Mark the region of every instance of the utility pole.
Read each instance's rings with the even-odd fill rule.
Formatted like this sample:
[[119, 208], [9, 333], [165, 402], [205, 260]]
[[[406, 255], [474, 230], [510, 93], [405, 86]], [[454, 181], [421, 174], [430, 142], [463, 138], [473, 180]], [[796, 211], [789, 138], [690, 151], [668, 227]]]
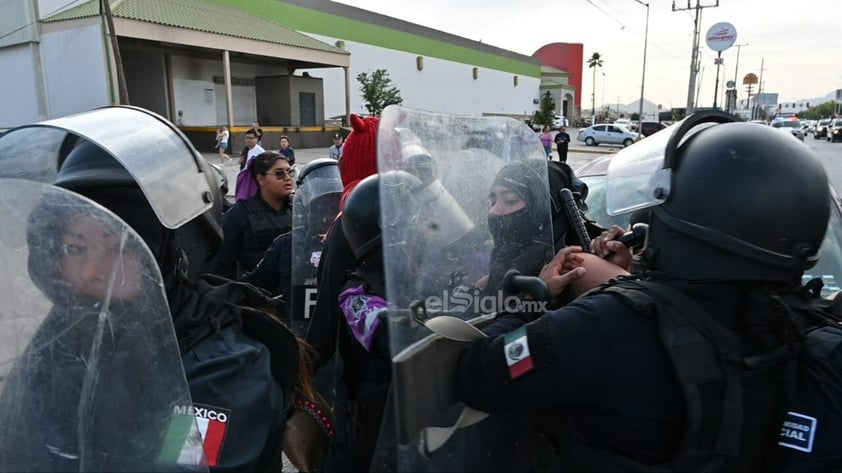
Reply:
[[[761, 97], [760, 94], [764, 91], [763, 74], [765, 69], [764, 66], [765, 62], [765, 58], [762, 58], [761, 62], [760, 75], [758, 85], [758, 90], [756, 96], [755, 94], [756, 100], [756, 105], [759, 111], [761, 106], [760, 101]], [[763, 105], [763, 109], [764, 115], [763, 119], [766, 119], [766, 112], [765, 105]]]
[[605, 87], [606, 75], [603, 71], [602, 73], [603, 81], [602, 87], [603, 85], [602, 92], [601, 107], [603, 115], [605, 114]]
[[646, 7], [646, 16], [645, 31], [644, 42], [643, 59], [642, 74], [641, 85], [640, 100], [638, 112], [638, 123], [643, 122], [643, 110], [644, 92], [646, 68], [646, 62], [648, 42], [649, 11], [649, 3], [645, 3], [640, 0], [634, 0], [638, 3]]
[[701, 86], [701, 84], [703, 77], [705, 68], [701, 67], [699, 82], [696, 89], [695, 96], [695, 102], [698, 103]]
[[738, 75], [739, 62], [740, 56], [740, 51], [741, 47], [745, 46], [749, 46], [749, 43], [743, 43], [735, 45], [737, 50], [737, 55], [736, 62], [734, 79], [735, 85], [735, 93], [734, 100], [735, 108], [738, 101], [738, 97], [736, 91], [740, 90], [739, 89], [739, 85], [743, 84]]
[[130, 103], [122, 63], [120, 51], [113, 22], [112, 13], [110, 5], [110, 0], [100, 0], [100, 6], [101, 12], [105, 17], [114, 57], [115, 66], [117, 78], [120, 104], [127, 105]]
[[695, 107], [694, 97], [696, 90], [696, 75], [698, 71], [699, 39], [700, 32], [701, 10], [705, 8], [719, 7], [719, 0], [713, 5], [702, 5], [700, 0], [696, 0], [695, 6], [691, 6], [691, 0], [687, 0], [687, 4], [686, 8], [677, 8], [675, 4], [675, 0], [673, 0], [672, 7], [672, 12], [681, 11], [688, 11], [694, 8], [695, 12], [694, 27], [693, 45], [691, 53], [690, 78], [688, 87], [687, 108], [686, 115], [690, 115], [693, 111]]

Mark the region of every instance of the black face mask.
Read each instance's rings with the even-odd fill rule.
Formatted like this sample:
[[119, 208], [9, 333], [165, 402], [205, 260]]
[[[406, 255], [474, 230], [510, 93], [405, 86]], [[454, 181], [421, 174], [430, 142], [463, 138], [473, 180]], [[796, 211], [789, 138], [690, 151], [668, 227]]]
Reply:
[[531, 244], [538, 234], [540, 223], [535, 221], [534, 217], [529, 213], [527, 208], [524, 208], [505, 215], [488, 215], [488, 221], [489, 231], [493, 237], [495, 249], [504, 251], [508, 249], [515, 251], [521, 250]]

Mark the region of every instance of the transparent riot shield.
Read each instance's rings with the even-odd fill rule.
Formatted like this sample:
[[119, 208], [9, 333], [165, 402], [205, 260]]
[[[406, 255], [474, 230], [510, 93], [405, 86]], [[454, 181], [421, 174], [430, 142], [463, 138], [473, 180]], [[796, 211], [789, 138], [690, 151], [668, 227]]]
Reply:
[[88, 141], [98, 146], [116, 159], [133, 177], [143, 191], [160, 221], [168, 228], [177, 228], [211, 208], [210, 193], [217, 191], [210, 186], [203, 159], [183, 134], [171, 123], [157, 114], [137, 107], [117, 106], [102, 108], [61, 118], [27, 125], [10, 130], [0, 137], [0, 177], [53, 183], [64, 160], [79, 143]]
[[85, 197], [51, 186], [22, 180], [0, 179], [0, 294], [0, 459], [0, 471], [207, 471], [201, 431], [192, 413], [191, 401], [158, 265], [140, 237], [115, 215]]
[[293, 203], [292, 256], [289, 321], [290, 327], [301, 336], [305, 334], [317, 297], [316, 272], [321, 256], [324, 236], [336, 218], [343, 188], [336, 159], [324, 158], [309, 163], [299, 175]]
[[474, 327], [493, 318], [498, 311], [516, 309], [518, 298], [504, 292], [501, 282], [503, 271], [535, 245], [551, 248], [552, 239], [546, 156], [534, 131], [516, 120], [500, 117], [468, 117], [429, 113], [391, 106], [382, 113], [378, 141], [382, 240], [388, 309], [388, 328], [393, 360], [392, 401], [384, 418], [374, 469], [412, 471], [511, 471], [526, 429], [520, 428], [517, 420], [476, 412], [459, 403], [455, 376], [458, 357], [466, 341], [483, 335]]

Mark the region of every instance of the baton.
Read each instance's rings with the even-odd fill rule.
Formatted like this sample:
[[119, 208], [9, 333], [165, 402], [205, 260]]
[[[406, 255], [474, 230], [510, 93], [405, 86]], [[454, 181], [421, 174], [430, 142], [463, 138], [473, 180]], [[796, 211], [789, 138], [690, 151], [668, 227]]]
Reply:
[[575, 232], [583, 252], [590, 253], [590, 239], [583, 219], [572, 193], [569, 189], [565, 188], [560, 191], [564, 209], [569, 221]]

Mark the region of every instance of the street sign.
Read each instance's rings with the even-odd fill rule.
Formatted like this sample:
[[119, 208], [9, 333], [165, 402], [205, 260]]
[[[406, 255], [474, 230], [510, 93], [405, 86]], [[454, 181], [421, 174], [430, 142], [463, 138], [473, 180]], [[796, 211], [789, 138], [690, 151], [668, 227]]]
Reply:
[[736, 89], [730, 88], [732, 89], [726, 90], [726, 101], [725, 108], [727, 112], [732, 113], [736, 110], [737, 106], [736, 99]]
[[753, 73], [749, 73], [744, 76], [743, 81], [743, 85], [753, 85], [758, 84], [759, 81], [757, 76]]
[[720, 57], [716, 58], [714, 58], [714, 65], [723, 65], [724, 63], [724, 59]]
[[735, 44], [737, 37], [737, 33], [735, 28], [732, 24], [725, 22], [719, 22], [710, 27], [706, 34], [706, 42], [709, 48], [715, 51], [721, 52], [727, 50]]
[[729, 89], [734, 89], [736, 85], [735, 81], [731, 80], [730, 80], [726, 82], [726, 88]]

